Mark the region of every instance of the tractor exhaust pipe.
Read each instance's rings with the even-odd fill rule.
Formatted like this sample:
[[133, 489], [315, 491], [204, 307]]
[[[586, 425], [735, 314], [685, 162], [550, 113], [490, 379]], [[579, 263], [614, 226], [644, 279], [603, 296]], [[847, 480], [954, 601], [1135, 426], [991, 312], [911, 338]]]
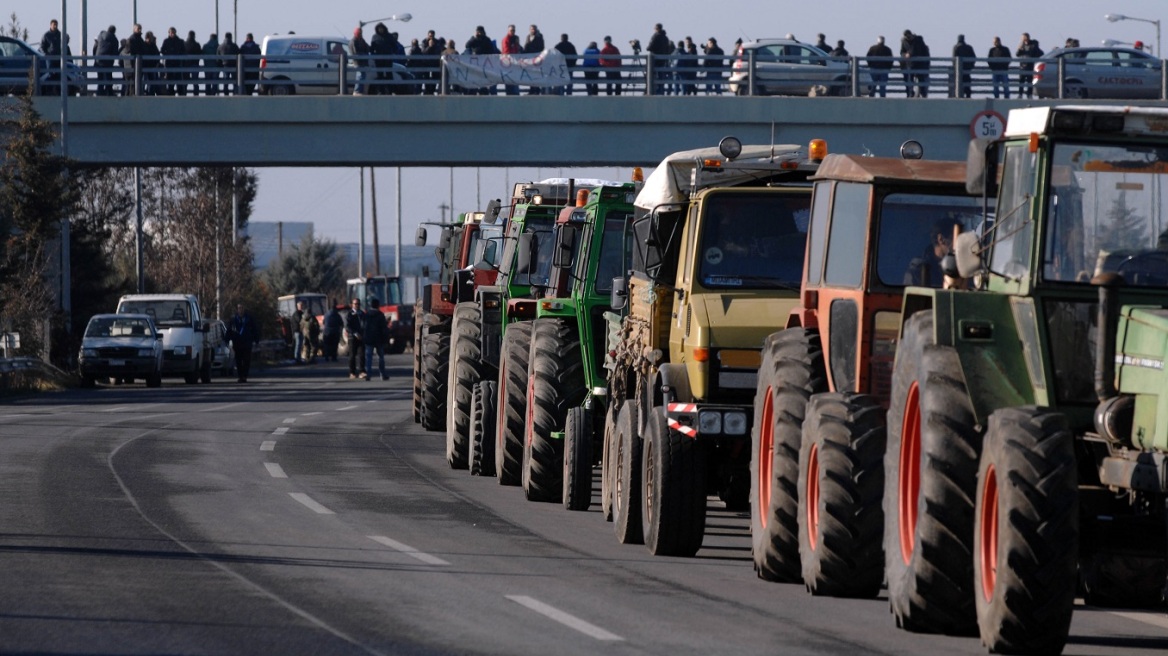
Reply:
[[1117, 290], [1123, 279], [1119, 274], [1109, 272], [1097, 275], [1090, 282], [1098, 287], [1099, 300], [1098, 305], [1098, 320], [1099, 340], [1096, 353], [1095, 374], [1095, 389], [1098, 399], [1102, 402], [1116, 397], [1118, 393], [1115, 384], [1115, 369], [1116, 337], [1119, 310]]

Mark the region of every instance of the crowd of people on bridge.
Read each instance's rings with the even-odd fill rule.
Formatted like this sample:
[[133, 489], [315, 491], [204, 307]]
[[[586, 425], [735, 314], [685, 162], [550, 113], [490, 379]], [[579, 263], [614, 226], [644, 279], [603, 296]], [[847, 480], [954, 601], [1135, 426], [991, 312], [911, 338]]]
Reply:
[[[96, 95], [153, 95], [250, 95], [256, 91], [261, 50], [250, 32], [238, 45], [228, 31], [221, 42], [213, 32], [202, 44], [191, 29], [184, 40], [172, 26], [160, 45], [152, 32], [135, 23], [129, 37], [120, 38], [113, 24], [101, 32], [93, 42], [92, 61], [97, 70]], [[437, 36], [434, 29], [407, 44], [380, 22], [367, 42], [362, 27], [355, 28], [348, 50], [359, 70], [354, 95], [402, 92], [373, 82], [393, 77], [387, 70], [394, 62], [404, 65], [416, 82], [410, 93], [435, 94], [441, 77], [438, 62], [443, 54], [516, 55], [543, 52], [548, 46], [538, 26], [532, 23], [522, 43], [514, 25], [508, 25], [501, 42], [489, 36], [480, 24], [460, 51], [454, 39]], [[699, 47], [690, 35], [674, 42], [661, 23], [656, 23], [644, 49], [653, 62], [652, 94], [659, 95], [722, 95], [730, 60], [713, 36]], [[641, 67], [642, 46], [638, 38], [629, 42], [633, 66], [609, 35], [578, 50], [566, 32], [550, 47], [563, 55], [574, 83], [548, 90], [531, 85], [526, 93], [620, 95], [630, 80], [629, 69]], [[923, 36], [905, 29], [896, 54], [881, 35], [860, 59], [871, 76], [866, 95], [886, 98], [892, 69], [899, 67], [903, 76], [903, 91], [909, 97], [927, 97], [933, 56]], [[994, 98], [1010, 98], [1011, 69], [1015, 71], [1017, 97], [1031, 97], [1033, 64], [1044, 54], [1038, 40], [1023, 32], [1018, 47], [1012, 52], [995, 36], [983, 59], [991, 75]], [[952, 92], [957, 97], [972, 96], [972, 74], [977, 65], [977, 52], [958, 34], [950, 55], [956, 63]], [[60, 56], [62, 41], [70, 57], [68, 35], [63, 38], [54, 19], [39, 46], [48, 57]], [[826, 35], [820, 32], [814, 45], [832, 58], [847, 59], [851, 57], [842, 39], [829, 46]], [[519, 85], [502, 85], [505, 95], [519, 95]], [[496, 88], [481, 90], [457, 90], [453, 92], [495, 94]], [[735, 41], [732, 56], [741, 56], [742, 39]], [[1079, 39], [1067, 38], [1065, 47], [1079, 47]]]

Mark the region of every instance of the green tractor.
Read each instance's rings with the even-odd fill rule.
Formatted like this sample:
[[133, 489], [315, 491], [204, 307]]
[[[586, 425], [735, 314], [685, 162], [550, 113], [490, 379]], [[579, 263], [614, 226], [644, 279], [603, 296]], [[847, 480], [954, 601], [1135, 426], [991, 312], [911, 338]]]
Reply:
[[537, 301], [530, 347], [522, 464], [522, 484], [528, 500], [562, 502], [569, 510], [586, 510], [591, 505], [593, 469], [600, 456], [595, 421], [604, 415], [607, 387], [604, 365], [607, 322], [603, 315], [611, 309], [613, 280], [620, 276], [628, 241], [625, 236], [634, 216], [633, 202], [640, 185], [607, 183], [581, 191], [587, 198], [578, 200], [577, 207], [563, 209], [557, 222], [552, 259], [553, 275], [545, 296]]
[[[495, 413], [494, 407], [509, 408], [507, 404], [496, 405], [496, 399], [507, 393], [520, 407], [526, 397], [527, 351], [531, 321], [535, 315], [533, 298], [547, 285], [551, 270], [552, 230], [558, 212], [567, 202], [569, 185], [554, 181], [516, 184], [513, 190], [497, 280], [492, 284], [473, 286], [473, 295], [467, 288], [466, 280], [459, 284], [459, 302], [455, 305], [451, 324], [447, 397], [446, 450], [448, 464], [455, 469], [470, 469], [472, 474], [493, 475], [498, 471], [501, 484], [518, 485], [521, 448], [522, 420], [507, 424], [499, 434], [510, 440], [496, 454], [494, 436], [496, 413], [505, 422], [509, 412]], [[518, 393], [510, 382], [511, 375], [522, 377], [522, 391]]]
[[971, 143], [967, 180], [971, 191], [997, 197], [996, 215], [954, 239], [954, 253], [943, 262], [951, 289], [906, 289], [892, 383], [885, 462], [885, 570], [891, 607], [899, 626], [916, 632], [978, 633], [990, 651], [1059, 653], [1066, 643], [1076, 594], [1095, 606], [1148, 606], [1162, 602], [1168, 550], [1164, 505], [1168, 488], [1168, 381], [1163, 364], [1168, 356], [1168, 222], [1162, 180], [1168, 173], [1168, 111], [1156, 107], [1053, 107], [1012, 110], [1003, 141]]

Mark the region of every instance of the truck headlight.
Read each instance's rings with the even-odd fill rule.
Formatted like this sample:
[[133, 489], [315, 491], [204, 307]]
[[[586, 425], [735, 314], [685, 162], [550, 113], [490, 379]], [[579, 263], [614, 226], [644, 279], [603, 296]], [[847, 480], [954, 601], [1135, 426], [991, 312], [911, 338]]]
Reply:
[[176, 356], [184, 356], [189, 355], [189, 346], [176, 346], [173, 351]]
[[707, 411], [699, 413], [699, 432], [702, 434], [716, 434], [722, 432], [722, 416], [720, 412], [716, 411]]
[[87, 358], [94, 358], [98, 357], [97, 349], [93, 348], [83, 348], [81, 351], [81, 356]]
[[138, 357], [150, 357], [154, 355], [153, 349], [138, 349]]
[[747, 417], [745, 412], [726, 412], [723, 418], [724, 431], [726, 435], [745, 435], [747, 431]]

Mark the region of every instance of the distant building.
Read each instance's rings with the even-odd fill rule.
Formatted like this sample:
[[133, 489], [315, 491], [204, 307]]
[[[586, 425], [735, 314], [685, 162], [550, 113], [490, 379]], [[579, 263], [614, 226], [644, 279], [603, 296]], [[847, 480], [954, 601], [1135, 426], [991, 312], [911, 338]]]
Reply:
[[293, 245], [300, 243], [306, 236], [311, 237], [314, 233], [314, 224], [310, 222], [271, 222], [249, 221], [245, 228], [245, 233], [250, 239], [255, 257], [254, 262], [257, 269], [264, 269], [286, 249]]

